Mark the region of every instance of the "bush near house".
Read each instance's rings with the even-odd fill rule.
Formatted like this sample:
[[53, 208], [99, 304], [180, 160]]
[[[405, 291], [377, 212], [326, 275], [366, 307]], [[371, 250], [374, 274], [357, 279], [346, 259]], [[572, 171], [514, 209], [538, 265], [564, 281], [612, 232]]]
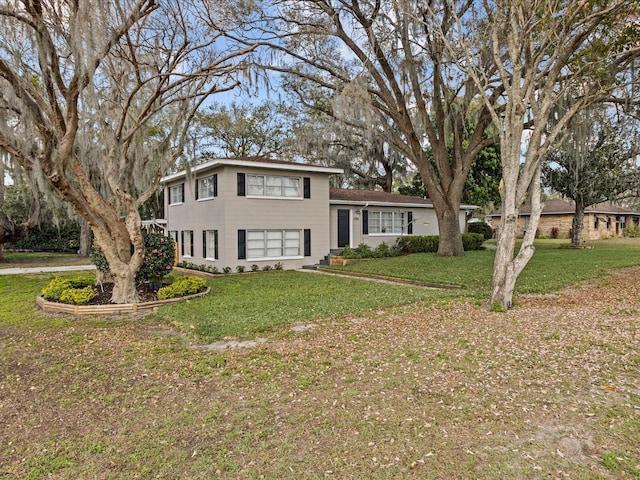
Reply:
[[[437, 253], [439, 245], [439, 237], [436, 235], [428, 236], [410, 236], [398, 238], [397, 247], [403, 254], [420, 253]], [[465, 251], [481, 250], [485, 239], [484, 235], [480, 233], [466, 233], [462, 235], [463, 247]]]
[[384, 242], [375, 248], [375, 249], [366, 244], [362, 243], [355, 248], [351, 248], [347, 246], [343, 249], [341, 255], [348, 259], [380, 258], [392, 257], [400, 255], [400, 251], [398, 248], [390, 246]]
[[485, 222], [474, 222], [468, 224], [468, 233], [478, 233], [483, 235], [485, 240], [490, 240], [493, 236], [493, 231], [491, 226]]

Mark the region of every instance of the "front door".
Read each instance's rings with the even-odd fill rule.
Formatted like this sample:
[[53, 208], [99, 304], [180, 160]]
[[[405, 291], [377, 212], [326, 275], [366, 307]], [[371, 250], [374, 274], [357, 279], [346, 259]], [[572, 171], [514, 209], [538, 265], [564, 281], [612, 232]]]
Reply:
[[350, 245], [350, 210], [346, 209], [338, 209], [338, 248], [342, 248]]

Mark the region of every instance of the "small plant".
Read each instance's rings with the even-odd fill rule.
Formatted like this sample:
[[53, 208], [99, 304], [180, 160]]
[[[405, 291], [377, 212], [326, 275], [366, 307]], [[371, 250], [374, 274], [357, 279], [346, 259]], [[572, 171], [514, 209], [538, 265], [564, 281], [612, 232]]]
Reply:
[[232, 271], [231, 267], [227, 266], [223, 267], [223, 272], [224, 274], [228, 274]]
[[237, 273], [244, 273], [245, 269], [245, 266], [241, 265], [238, 265], [236, 268]]
[[552, 239], [557, 239], [559, 235], [559, 228], [554, 226], [555, 227], [552, 227], [550, 231], [550, 235]]
[[61, 298], [65, 291], [72, 289], [81, 289], [93, 285], [94, 279], [92, 275], [77, 275], [79, 276], [67, 277], [63, 277], [55, 276], [42, 291], [43, 298], [52, 301], [62, 301]]
[[280, 262], [279, 262], [274, 265], [274, 270], [279, 270], [277, 271], [283, 270], [283, 264]]
[[59, 301], [62, 303], [79, 305], [88, 303], [96, 297], [96, 293], [92, 286], [87, 286], [83, 288], [71, 288], [64, 290], [60, 296]]
[[208, 268], [208, 272], [212, 274], [218, 274], [220, 273], [217, 267], [215, 266], [209, 266]]
[[266, 272], [267, 271], [271, 271], [273, 268], [269, 265], [264, 265], [262, 269], [262, 270]]
[[256, 272], [260, 270], [259, 266], [255, 264], [252, 264], [250, 268], [252, 272]]
[[200, 277], [192, 276], [178, 277], [172, 284], [158, 290], [158, 299], [165, 299], [179, 297], [197, 293], [205, 289], [206, 287], [206, 281]]

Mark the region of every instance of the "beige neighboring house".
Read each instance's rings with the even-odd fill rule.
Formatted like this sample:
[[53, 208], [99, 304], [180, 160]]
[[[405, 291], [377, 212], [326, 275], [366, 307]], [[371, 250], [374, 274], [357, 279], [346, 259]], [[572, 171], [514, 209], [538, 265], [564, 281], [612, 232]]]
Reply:
[[[217, 267], [220, 271], [225, 267], [243, 266], [248, 270], [255, 264], [261, 269], [266, 265], [281, 264], [286, 270], [324, 262], [329, 253], [347, 245], [355, 247], [364, 242], [373, 247], [383, 242], [393, 246], [399, 236], [438, 234], [437, 220], [431, 203], [427, 199], [367, 190], [330, 189], [329, 176], [343, 173], [342, 169], [259, 158], [214, 159], [213, 160], [162, 178], [165, 195], [166, 232], [178, 243], [178, 261]], [[464, 231], [466, 213], [478, 207], [464, 205], [460, 214], [460, 228]]]
[[[586, 241], [623, 236], [623, 231], [626, 227], [637, 226], [640, 220], [640, 212], [626, 208], [604, 203], [590, 206], [585, 209], [583, 226], [582, 239]], [[545, 200], [538, 227], [537, 237], [553, 238], [556, 231], [557, 238], [566, 239], [571, 237], [572, 224], [575, 211], [575, 203], [569, 200], [559, 199]], [[530, 212], [530, 206], [526, 205], [519, 209], [517, 237], [522, 238], [529, 224]], [[500, 213], [487, 215], [487, 219], [493, 228], [499, 231], [501, 218]]]

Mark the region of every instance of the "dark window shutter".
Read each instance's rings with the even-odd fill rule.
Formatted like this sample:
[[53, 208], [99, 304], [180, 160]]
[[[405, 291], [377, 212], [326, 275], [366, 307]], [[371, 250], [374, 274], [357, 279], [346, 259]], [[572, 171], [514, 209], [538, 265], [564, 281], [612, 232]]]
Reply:
[[183, 257], [185, 253], [184, 250], [184, 231], [181, 231], [181, 254]]
[[246, 259], [246, 230], [238, 230], [238, 259], [242, 259], [242, 260]]
[[207, 233], [204, 229], [202, 232], [202, 238], [203, 254], [203, 258], [207, 258]]
[[307, 199], [311, 198], [310, 187], [310, 177], [304, 177], [303, 180], [303, 196], [306, 200]]
[[363, 210], [362, 213], [362, 232], [364, 235], [368, 235], [368, 210]]
[[218, 195], [218, 176], [219, 175], [215, 174], [213, 176], [213, 186], [214, 194], [213, 192], [214, 197], [217, 197]]
[[218, 250], [218, 230], [214, 230], [214, 259], [216, 259], [216, 261], [219, 257]]
[[199, 198], [199, 179], [196, 178], [195, 181], [195, 199], [198, 200]]
[[185, 201], [185, 185], [183, 182], [181, 192], [181, 202], [184, 203]]
[[304, 256], [311, 256], [311, 230], [309, 229], [304, 229]]
[[190, 244], [190, 254], [192, 258], [194, 255], [194, 233], [193, 231], [189, 231], [191, 241]]
[[238, 173], [237, 176], [237, 195], [240, 196], [245, 196], [245, 174], [243, 173]]
[[407, 234], [413, 234], [413, 214], [410, 210], [410, 212], [407, 212]]

